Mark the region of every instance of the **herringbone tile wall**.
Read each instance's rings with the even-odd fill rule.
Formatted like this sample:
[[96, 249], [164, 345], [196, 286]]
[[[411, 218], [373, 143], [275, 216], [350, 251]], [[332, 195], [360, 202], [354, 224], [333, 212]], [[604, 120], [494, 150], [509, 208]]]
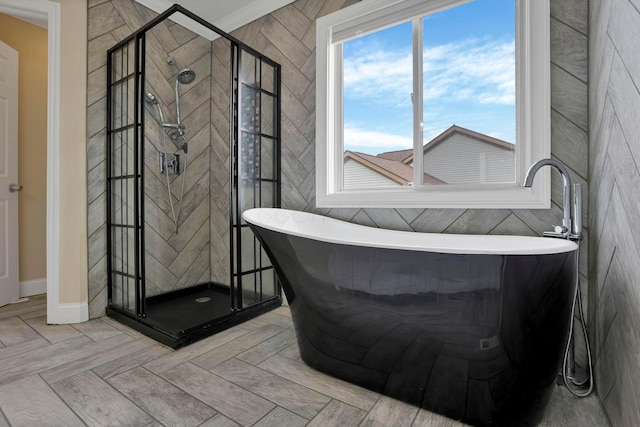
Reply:
[[210, 201], [210, 259], [211, 281], [219, 283], [228, 283], [230, 275], [230, 250], [229, 203], [230, 199], [229, 188], [229, 176], [230, 158], [229, 135], [230, 130], [229, 119], [229, 100], [231, 95], [230, 80], [230, 44], [225, 39], [219, 38], [212, 43], [212, 75], [218, 77], [212, 79], [211, 102], [210, 139], [211, 148], [210, 153], [210, 162], [211, 166], [209, 187], [211, 196]]
[[[315, 19], [349, 5], [356, 0], [299, 0], [233, 32], [234, 36], [282, 65], [282, 205], [287, 208], [312, 211], [363, 224], [393, 229], [453, 233], [479, 233], [539, 235], [562, 218], [560, 205], [562, 198], [561, 179], [553, 173], [553, 208], [548, 210], [421, 209], [342, 209], [320, 210], [315, 207]], [[575, 182], [581, 182], [587, 191], [588, 170], [587, 149], [587, 0], [551, 0], [552, 155], [570, 167]], [[114, 1], [90, 1], [89, 82], [94, 94], [89, 103], [89, 176], [92, 183], [89, 194], [90, 230], [90, 309], [92, 317], [102, 315], [106, 302], [106, 282], [103, 215], [104, 187], [103, 167], [99, 166], [103, 158], [104, 124], [104, 79], [100, 81], [100, 73], [104, 74], [102, 60], [105, 50], [130, 32], [120, 17]], [[214, 248], [216, 239], [223, 235], [212, 229], [211, 250], [213, 264], [226, 264], [222, 247]], [[211, 150], [212, 164], [226, 165], [227, 149], [214, 143]], [[222, 180], [215, 183], [213, 176], [224, 172], [213, 167], [210, 179], [213, 194], [224, 194], [227, 190]], [[583, 249], [580, 272], [586, 289], [586, 250]], [[211, 203], [222, 203], [229, 198], [213, 196]], [[585, 238], [583, 248], [589, 242]]]
[[[210, 129], [211, 69], [211, 42], [179, 25], [167, 20], [148, 32], [146, 38], [145, 75], [145, 90], [154, 94], [162, 106], [165, 122], [176, 123], [175, 74], [186, 67], [196, 72], [196, 79], [188, 85], [179, 84], [180, 102], [180, 115], [185, 126], [185, 136], [188, 146], [187, 155], [181, 149], [182, 139], [173, 140], [161, 127], [156, 107], [146, 103], [145, 125], [144, 172], [146, 290], [148, 297], [210, 280], [210, 195], [209, 185], [211, 165]], [[159, 155], [164, 152], [166, 147], [167, 153], [179, 153], [182, 171], [181, 175], [169, 175], [174, 207], [170, 204], [167, 187], [167, 175], [159, 172]], [[174, 213], [177, 217], [178, 229], [174, 225]], [[175, 63], [169, 64], [167, 58], [172, 58]]]
[[590, 5], [590, 77], [592, 84], [589, 96], [590, 120], [590, 143], [589, 166], [594, 179], [591, 189], [590, 224], [592, 239], [589, 274], [592, 285], [590, 300], [595, 303], [591, 315], [595, 317], [593, 343], [598, 391], [612, 424], [616, 426], [640, 426], [640, 365], [637, 360], [640, 349], [640, 263], [640, 199], [638, 195], [640, 184], [640, 129], [637, 124], [640, 111], [640, 63], [637, 52], [637, 41], [640, 37], [640, 2], [624, 0], [591, 0]]

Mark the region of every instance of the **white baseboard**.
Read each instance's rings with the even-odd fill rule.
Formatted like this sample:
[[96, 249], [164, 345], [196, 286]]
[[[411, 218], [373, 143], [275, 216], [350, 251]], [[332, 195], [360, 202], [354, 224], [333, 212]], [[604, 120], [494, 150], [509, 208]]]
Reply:
[[88, 302], [83, 302], [81, 303], [60, 303], [55, 311], [55, 315], [46, 317], [49, 324], [68, 324], [86, 322], [89, 318]]
[[20, 297], [26, 297], [34, 295], [42, 294], [47, 293], [47, 281], [46, 277], [41, 279], [38, 279], [19, 282], [19, 293]]

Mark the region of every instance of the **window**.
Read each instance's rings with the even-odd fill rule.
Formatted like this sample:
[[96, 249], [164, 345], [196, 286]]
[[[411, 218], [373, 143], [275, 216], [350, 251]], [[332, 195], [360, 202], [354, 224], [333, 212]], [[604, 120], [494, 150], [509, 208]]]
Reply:
[[319, 207], [422, 207], [485, 208], [548, 208], [550, 204], [550, 180], [548, 172], [537, 179], [532, 189], [522, 187], [527, 168], [535, 161], [550, 156], [549, 0], [400, 0], [392, 3], [386, 0], [364, 0], [359, 3], [319, 19], [317, 25], [316, 128], [316, 202]]

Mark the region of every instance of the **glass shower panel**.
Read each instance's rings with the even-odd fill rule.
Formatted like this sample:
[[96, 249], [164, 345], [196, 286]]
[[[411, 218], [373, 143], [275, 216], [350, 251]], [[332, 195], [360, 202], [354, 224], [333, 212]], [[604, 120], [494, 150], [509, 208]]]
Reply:
[[240, 111], [240, 119], [241, 129], [245, 132], [256, 134], [260, 132], [260, 91], [253, 87], [244, 81], [241, 90], [242, 95], [241, 98], [241, 102], [239, 107]]
[[211, 281], [219, 286], [224, 286], [229, 294], [227, 298], [228, 308], [231, 309], [231, 271], [230, 267], [231, 249], [231, 241], [230, 216], [232, 185], [230, 177], [232, 168], [231, 155], [231, 118], [230, 113], [232, 101], [231, 69], [232, 65], [232, 50], [231, 45], [227, 39], [221, 37], [214, 40], [211, 44], [211, 98], [209, 103], [210, 109], [210, 180], [209, 184], [210, 192], [210, 218], [211, 240], [210, 244], [211, 258]]
[[260, 267], [258, 260], [256, 258], [256, 243], [255, 238], [253, 234], [250, 229], [243, 228], [241, 232], [241, 245], [242, 251], [243, 269], [246, 271], [252, 271]]
[[125, 227], [112, 227], [112, 234], [111, 238], [112, 244], [112, 278], [115, 284], [112, 295], [112, 303], [121, 306], [122, 308], [132, 312], [136, 310], [135, 300], [135, 234], [133, 229]]
[[131, 127], [112, 132], [111, 145], [111, 162], [110, 164], [112, 176], [117, 177], [133, 175], [134, 171], [133, 159], [134, 157], [134, 129]]
[[241, 81], [246, 84], [256, 84], [257, 80], [259, 61], [253, 54], [243, 49], [240, 49], [240, 71], [239, 76]]
[[112, 101], [114, 104], [113, 108], [116, 113], [112, 117], [112, 128], [115, 130], [120, 129], [133, 124], [136, 100], [135, 96], [135, 80], [134, 76], [129, 76], [115, 84], [112, 88]]
[[136, 280], [138, 268], [136, 256], [136, 220], [135, 216], [136, 188], [135, 164], [136, 160], [136, 92], [135, 41], [131, 41], [109, 55], [110, 69], [108, 94], [109, 108], [107, 157], [108, 171], [107, 181], [110, 195], [107, 206], [109, 236], [108, 240], [109, 254], [107, 262], [112, 285], [109, 289], [110, 303], [134, 314], [137, 310], [136, 289]]
[[261, 98], [261, 115], [262, 113], [261, 130], [262, 134], [273, 137], [275, 129], [274, 127], [275, 119], [274, 121], [275, 109], [275, 97], [266, 93], [262, 93]]
[[275, 93], [276, 83], [276, 72], [275, 67], [266, 62], [263, 61], [261, 65], [261, 86], [264, 91], [272, 93]]
[[[259, 199], [256, 199], [256, 192], [255, 183], [250, 180], [246, 180], [242, 183], [241, 181], [240, 194], [241, 192], [240, 201], [241, 212], [255, 207]], [[244, 220], [242, 220], [242, 224], [244, 225]]]
[[[264, 159], [261, 163], [260, 172], [260, 178], [263, 180], [276, 180], [277, 178], [276, 174], [275, 149], [275, 142], [273, 138], [265, 137], [261, 137], [261, 158]], [[263, 197], [264, 200], [264, 194]]]
[[262, 57], [256, 55], [239, 47], [239, 65], [237, 79], [237, 87], [239, 140], [237, 146], [238, 167], [237, 180], [237, 202], [239, 210], [234, 218], [236, 222], [234, 226], [240, 235], [235, 252], [234, 275], [238, 290], [236, 302], [237, 307], [241, 308], [260, 303], [279, 295], [274, 271], [259, 243], [247, 225], [240, 219], [243, 211], [256, 207], [279, 207], [278, 166], [277, 158], [279, 154], [277, 146], [279, 134], [277, 109], [278, 103], [276, 90], [277, 69]]
[[276, 198], [277, 191], [275, 182], [264, 182], [264, 180], [261, 184], [260, 196], [261, 194], [261, 207], [269, 208], [274, 207], [279, 207]]
[[133, 183], [131, 179], [114, 179], [112, 183], [112, 202], [111, 217], [112, 225], [120, 227], [122, 226], [126, 227], [132, 225], [134, 221], [134, 214], [133, 205], [135, 202], [135, 192]]
[[135, 42], [130, 42], [116, 51], [111, 55], [112, 67], [111, 65], [112, 75], [112, 82], [116, 82], [132, 74], [135, 68]]

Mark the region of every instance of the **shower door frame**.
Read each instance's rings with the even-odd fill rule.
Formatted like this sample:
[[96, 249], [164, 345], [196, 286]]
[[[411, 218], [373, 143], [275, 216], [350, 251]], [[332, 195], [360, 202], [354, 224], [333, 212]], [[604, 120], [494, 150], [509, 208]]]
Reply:
[[[145, 290], [143, 285], [144, 271], [144, 262], [141, 257], [144, 252], [144, 228], [140, 223], [140, 218], [144, 218], [143, 192], [140, 188], [144, 178], [144, 167], [140, 167], [140, 161], [144, 154], [143, 146], [140, 142], [144, 134], [144, 113], [140, 114], [142, 110], [139, 105], [141, 86], [140, 82], [144, 77], [144, 61], [140, 61], [141, 42], [144, 48], [144, 32], [138, 32], [127, 38], [110, 49], [107, 54], [106, 132], [107, 136], [106, 159], [106, 184], [107, 188], [106, 207], [106, 222], [107, 236], [106, 240], [107, 254], [108, 307], [112, 309], [113, 297], [113, 274], [118, 274], [125, 278], [134, 280], [135, 315], [144, 317]], [[133, 127], [133, 173], [114, 177], [112, 169], [113, 163], [112, 153], [114, 133], [122, 132]], [[112, 89], [133, 76], [134, 86], [133, 92], [135, 100], [132, 122], [114, 129], [113, 104], [113, 94]], [[124, 241], [124, 230], [133, 230], [134, 236], [134, 252], [133, 275], [129, 270], [129, 262], [125, 271], [117, 271], [113, 265], [113, 233], [117, 228], [121, 228], [121, 237]], [[121, 223], [114, 224], [112, 196], [114, 192], [114, 184], [116, 180], [133, 180], [133, 225], [123, 220], [123, 208], [127, 203], [121, 203], [120, 210]], [[113, 54], [122, 49], [128, 49], [132, 41], [134, 48], [134, 66], [133, 73], [123, 74], [118, 81], [113, 82]], [[121, 142], [121, 153], [129, 147], [128, 136], [126, 146]], [[123, 270], [125, 263], [125, 249], [121, 253]], [[120, 163], [120, 169], [129, 168], [127, 157], [126, 166]], [[132, 310], [122, 307], [123, 314], [127, 314]], [[127, 103], [129, 99], [130, 93], [127, 83]], [[128, 240], [126, 254], [129, 259]], [[124, 61], [124, 52], [120, 61]], [[123, 98], [121, 93], [121, 103]], [[126, 193], [128, 197], [128, 187]]]
[[[281, 193], [281, 172], [280, 168], [281, 140], [281, 116], [280, 112], [281, 84], [281, 68], [279, 64], [221, 30], [179, 5], [175, 4], [107, 51], [106, 169], [106, 183], [107, 189], [106, 206], [107, 288], [108, 298], [107, 315], [112, 317], [169, 346], [177, 348], [235, 325], [281, 305], [282, 293], [279, 281], [274, 279], [275, 295], [247, 306], [242, 303], [242, 274], [238, 274], [238, 281], [234, 283], [234, 264], [241, 269], [241, 244], [237, 245], [235, 258], [233, 241], [236, 230], [234, 219], [239, 225], [241, 213], [238, 208], [234, 213], [233, 206], [238, 206], [239, 189], [235, 186], [239, 178], [233, 174], [238, 172], [238, 133], [239, 102], [234, 102], [239, 95], [239, 84], [234, 88], [234, 72], [230, 69], [230, 127], [229, 132], [230, 161], [229, 202], [237, 204], [229, 206], [230, 253], [231, 267], [229, 274], [230, 298], [230, 313], [214, 318], [204, 324], [188, 329], [179, 337], [171, 336], [152, 320], [146, 318], [146, 295], [144, 221], [144, 153], [145, 117], [144, 98], [146, 33], [154, 27], [175, 13], [180, 13], [213, 31], [230, 42], [231, 67], [237, 66], [232, 53], [241, 49], [273, 67], [274, 71], [275, 109], [274, 126], [276, 130], [274, 138], [276, 174], [274, 207], [280, 207]], [[133, 174], [125, 179], [133, 179], [133, 225], [114, 224], [113, 209], [114, 180], [126, 178], [112, 176], [112, 152], [114, 134], [120, 129], [113, 129], [113, 86], [134, 75], [134, 101], [133, 123], [126, 125], [134, 128], [133, 137]], [[134, 229], [134, 270], [132, 274], [127, 270], [126, 277], [135, 281], [135, 308], [114, 304], [113, 275], [126, 273], [114, 270], [113, 259], [113, 237], [114, 227]], [[134, 72], [113, 83], [113, 54], [134, 42]], [[129, 257], [131, 249], [127, 247], [127, 253], [122, 255], [123, 266], [125, 256]], [[240, 243], [240, 228], [238, 228], [236, 241]], [[128, 206], [126, 202], [121, 206], [121, 214], [123, 206]]]
[[[262, 183], [268, 182], [275, 184], [273, 205], [268, 207], [281, 208], [281, 108], [280, 65], [270, 59], [239, 43], [231, 42], [231, 81], [232, 95], [230, 101], [230, 138], [231, 156], [230, 181], [234, 190], [230, 192], [230, 196], [229, 223], [231, 228], [230, 239], [230, 262], [232, 306], [234, 310], [241, 310], [245, 308], [243, 297], [244, 286], [243, 277], [250, 274], [260, 274], [260, 295], [262, 295], [262, 275], [270, 270], [274, 277], [277, 298], [282, 298], [282, 291], [273, 267], [269, 262], [268, 266], [263, 266], [263, 260], [267, 261], [267, 256], [262, 249], [258, 251], [259, 266], [246, 271], [243, 266], [242, 247], [242, 230], [250, 230], [248, 224], [242, 220], [242, 200], [243, 182], [252, 181], [254, 192], [253, 197], [254, 203], [256, 199], [255, 187], [258, 182], [260, 189], [257, 196], [262, 202]], [[242, 148], [242, 133], [251, 134], [260, 138], [258, 153], [262, 156], [262, 138], [272, 139], [275, 148], [273, 169], [276, 174], [274, 179], [263, 178], [261, 174], [262, 166], [262, 157], [257, 177], [243, 178], [242, 163], [239, 159]], [[243, 87], [252, 87], [259, 94], [260, 104], [260, 121], [257, 132], [242, 126], [241, 118]], [[260, 83], [252, 84], [241, 77], [242, 61], [242, 50], [254, 56], [259, 65], [257, 73], [260, 77]], [[273, 121], [275, 132], [271, 135], [262, 132], [262, 97], [265, 93], [268, 96], [273, 96], [276, 102], [273, 108]], [[262, 79], [262, 62], [274, 68], [274, 92], [264, 89]], [[261, 246], [254, 235], [254, 265], [255, 261], [255, 245]], [[234, 245], [234, 234], [236, 237]]]

